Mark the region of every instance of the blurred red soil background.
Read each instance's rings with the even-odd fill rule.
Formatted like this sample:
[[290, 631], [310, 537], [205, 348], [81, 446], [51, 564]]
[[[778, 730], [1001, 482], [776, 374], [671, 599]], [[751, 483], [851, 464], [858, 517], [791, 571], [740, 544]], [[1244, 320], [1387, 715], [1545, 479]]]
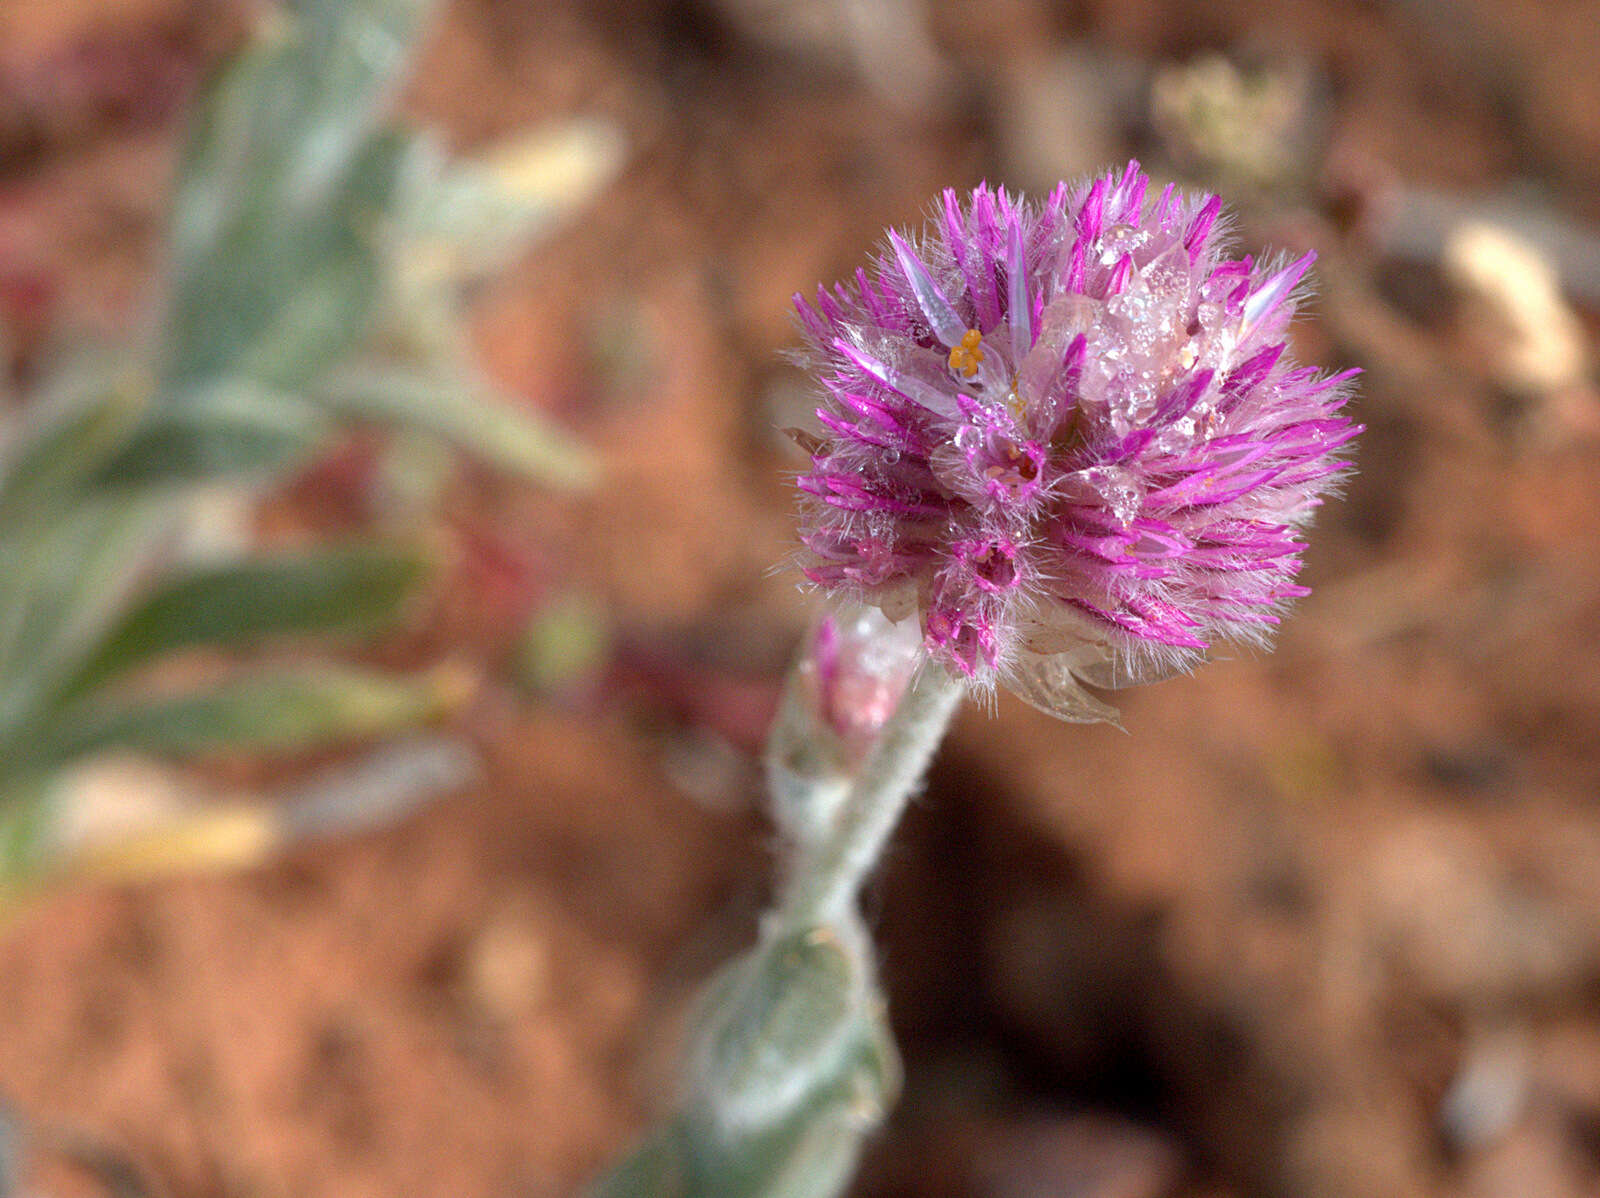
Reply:
[[[439, 517], [453, 566], [428, 608], [378, 650], [392, 664], [453, 662], [476, 679], [476, 698], [454, 721], [487, 763], [469, 791], [399, 826], [238, 875], [54, 894], [0, 935], [0, 1089], [35, 1120], [89, 1135], [170, 1196], [570, 1195], [670, 1097], [673, 1031], [696, 981], [749, 937], [771, 872], [755, 754], [809, 603], [785, 572], [795, 453], [774, 430], [806, 420], [805, 380], [787, 364], [790, 293], [846, 273], [886, 225], [914, 223], [937, 189], [989, 179], [1032, 190], [1127, 158], [1212, 181], [1231, 166], [1184, 142], [1162, 100], [1211, 51], [1285, 90], [1284, 156], [1243, 187], [1242, 241], [1322, 253], [1318, 298], [1297, 336], [1304, 360], [1362, 367], [1360, 471], [1314, 529], [1304, 600], [1272, 655], [1227, 654], [1194, 676], [1123, 695], [1127, 730], [1058, 726], [1011, 699], [964, 713], [877, 886], [874, 907], [908, 1085], [854, 1192], [872, 1198], [1564, 1197], [1600, 1193], [1600, 417], [1591, 356], [1563, 380], [1531, 382], [1506, 365], [1508, 335], [1449, 266], [1456, 222], [1485, 214], [1550, 245], [1591, 355], [1600, 301], [1600, 12], [1592, 2], [1071, 0], [897, 0], [863, 8], [806, 0], [449, 0], [405, 92], [404, 109], [466, 151], [535, 123], [592, 113], [617, 121], [631, 146], [625, 172], [584, 213], [487, 289], [477, 303], [480, 350], [497, 379], [600, 450], [604, 481], [580, 499], [538, 496], [464, 468]], [[0, 308], [14, 381], [36, 377], [53, 342], [136, 327], [157, 284], [165, 196], [188, 97], [262, 14], [245, 0], [5, 0], [0, 7]], [[530, 700], [511, 682], [521, 632], [555, 596], [588, 595], [612, 631], [602, 665], [563, 694]], [[322, 463], [262, 516], [269, 537], [358, 526], [367, 497], [359, 442]], [[203, 767], [241, 785], [276, 776], [248, 760]], [[92, 1192], [63, 1174], [50, 1193]]]

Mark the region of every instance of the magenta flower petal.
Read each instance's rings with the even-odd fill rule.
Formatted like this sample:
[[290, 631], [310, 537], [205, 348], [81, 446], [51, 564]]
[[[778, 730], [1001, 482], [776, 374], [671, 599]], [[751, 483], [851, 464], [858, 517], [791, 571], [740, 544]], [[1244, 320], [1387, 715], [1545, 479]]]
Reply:
[[848, 283], [795, 302], [825, 396], [811, 469], [800, 478], [805, 576], [826, 591], [881, 606], [892, 619], [917, 617], [926, 651], [982, 688], [1004, 685], [1065, 719], [1107, 719], [1110, 709], [1081, 688], [1150, 680], [1188, 667], [1220, 639], [1262, 643], [1288, 602], [1306, 592], [1295, 580], [1304, 547], [1298, 533], [1342, 471], [1357, 428], [1342, 413], [1352, 375], [1325, 375], [1294, 365], [1283, 338], [1314, 255], [1271, 264], [1227, 256], [1222, 200], [1166, 189], [1147, 202], [1148, 180], [1132, 162], [1125, 170], [1055, 190], [1041, 206], [982, 185], [965, 198], [946, 191], [924, 236], [890, 233], [885, 253]]

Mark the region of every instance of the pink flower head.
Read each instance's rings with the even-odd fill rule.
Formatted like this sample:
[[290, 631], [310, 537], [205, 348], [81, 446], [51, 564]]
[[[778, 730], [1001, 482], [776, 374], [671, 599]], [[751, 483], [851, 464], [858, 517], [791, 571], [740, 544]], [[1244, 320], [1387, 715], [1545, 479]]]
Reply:
[[1294, 582], [1304, 546], [1297, 533], [1345, 465], [1340, 452], [1360, 430], [1341, 414], [1351, 373], [1329, 376], [1293, 364], [1283, 339], [1311, 258], [1262, 266], [1226, 255], [1220, 199], [1166, 190], [1147, 203], [1147, 178], [1131, 162], [1125, 171], [1055, 191], [1039, 206], [982, 185], [965, 202], [947, 190], [928, 234], [913, 240], [891, 231], [885, 251], [851, 282], [796, 302], [826, 396], [811, 469], [800, 478], [805, 576], [827, 591], [877, 605], [892, 619], [919, 617], [926, 651], [982, 688], [1001, 682], [1035, 705], [1069, 720], [1111, 719], [1116, 713], [1080, 685], [1121, 686], [1187, 669], [1217, 639], [1264, 642], [1287, 602], [1306, 591]]

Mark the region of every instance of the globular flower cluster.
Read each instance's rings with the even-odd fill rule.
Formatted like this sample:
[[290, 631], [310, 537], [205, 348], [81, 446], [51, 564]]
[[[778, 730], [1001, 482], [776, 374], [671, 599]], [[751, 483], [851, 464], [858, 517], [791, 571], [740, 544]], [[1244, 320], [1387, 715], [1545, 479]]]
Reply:
[[1304, 546], [1297, 533], [1345, 464], [1340, 452], [1360, 430], [1341, 414], [1350, 378], [1294, 366], [1283, 339], [1312, 256], [1265, 266], [1225, 252], [1221, 199], [1165, 189], [1151, 201], [1146, 177], [1133, 162], [1125, 170], [1056, 190], [1039, 206], [982, 185], [965, 201], [948, 190], [925, 235], [916, 240], [891, 232], [883, 254], [851, 282], [796, 302], [825, 395], [822, 436], [805, 439], [814, 461], [800, 479], [805, 575], [829, 592], [877, 605], [893, 620], [919, 618], [926, 651], [982, 688], [1001, 682], [1041, 708], [1075, 721], [1108, 718], [1115, 713], [1080, 685], [1119, 686], [1187, 669], [1215, 640], [1264, 641], [1287, 601], [1306, 592], [1294, 582]]

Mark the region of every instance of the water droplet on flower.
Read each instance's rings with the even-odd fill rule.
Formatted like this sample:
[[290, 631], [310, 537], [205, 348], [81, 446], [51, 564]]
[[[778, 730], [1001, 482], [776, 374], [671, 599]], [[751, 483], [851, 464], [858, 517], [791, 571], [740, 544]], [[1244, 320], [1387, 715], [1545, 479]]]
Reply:
[[1104, 467], [1092, 471], [1090, 480], [1097, 494], [1120, 523], [1127, 525], [1136, 517], [1140, 509], [1140, 493], [1129, 477], [1128, 471], [1118, 467]]
[[1152, 292], [1161, 297], [1187, 299], [1192, 287], [1192, 270], [1188, 253], [1181, 244], [1174, 244], [1144, 267], [1140, 274]]
[[1127, 224], [1116, 224], [1105, 230], [1101, 240], [1100, 264], [1104, 266], [1113, 266], [1126, 254], [1137, 250], [1149, 240], [1149, 232]]

